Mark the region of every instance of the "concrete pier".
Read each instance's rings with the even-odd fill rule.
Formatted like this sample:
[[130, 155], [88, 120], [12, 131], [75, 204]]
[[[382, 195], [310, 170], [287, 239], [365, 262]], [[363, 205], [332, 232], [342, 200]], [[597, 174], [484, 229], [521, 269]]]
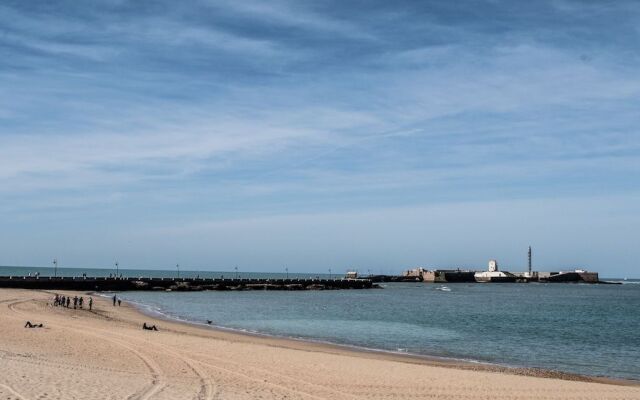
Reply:
[[48, 290], [108, 291], [130, 291], [134, 290], [145, 291], [153, 290], [160, 291], [246, 290], [326, 290], [349, 289], [369, 289], [375, 287], [371, 280], [365, 279], [251, 279], [239, 278], [235, 279], [187, 278], [154, 278], [148, 277], [130, 278], [86, 277], [48, 277], [0, 276], [0, 288], [14, 288]]

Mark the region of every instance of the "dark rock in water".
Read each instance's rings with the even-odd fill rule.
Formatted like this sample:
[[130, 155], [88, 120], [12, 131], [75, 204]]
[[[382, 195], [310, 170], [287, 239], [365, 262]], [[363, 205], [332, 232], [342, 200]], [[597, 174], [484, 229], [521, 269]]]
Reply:
[[284, 287], [288, 290], [304, 290], [304, 286], [300, 284], [289, 284]]
[[266, 284], [248, 284], [245, 286], [247, 290], [263, 290], [266, 288]]
[[212, 285], [203, 285], [201, 286], [202, 290], [220, 290], [220, 285], [214, 284]]
[[326, 286], [322, 284], [311, 284], [306, 287], [307, 290], [325, 290], [326, 288]]
[[178, 283], [175, 285], [173, 285], [177, 288], [172, 290], [183, 291], [190, 291], [191, 289], [190, 284], [186, 282], [176, 282]]

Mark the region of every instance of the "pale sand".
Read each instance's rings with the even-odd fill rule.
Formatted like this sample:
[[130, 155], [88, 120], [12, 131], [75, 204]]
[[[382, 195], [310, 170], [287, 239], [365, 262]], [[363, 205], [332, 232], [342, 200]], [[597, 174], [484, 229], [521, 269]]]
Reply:
[[[94, 311], [65, 309], [49, 306], [53, 296], [46, 292], [0, 289], [0, 399], [269, 399], [273, 398], [302, 399], [403, 399], [640, 399], [640, 387], [632, 382], [600, 383], [517, 375], [512, 373], [470, 369], [468, 365], [439, 365], [434, 361], [399, 356], [354, 351], [333, 346], [236, 334], [151, 318], [124, 304], [118, 308], [95, 296]], [[141, 325], [144, 321], [158, 325], [160, 332], [142, 331]], [[45, 328], [23, 329], [26, 320], [44, 324]]]

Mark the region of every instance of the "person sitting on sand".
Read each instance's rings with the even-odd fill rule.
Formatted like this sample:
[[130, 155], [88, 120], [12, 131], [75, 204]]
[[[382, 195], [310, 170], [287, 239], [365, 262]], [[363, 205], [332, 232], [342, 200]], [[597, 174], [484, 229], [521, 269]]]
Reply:
[[154, 325], [148, 326], [145, 321], [145, 323], [143, 323], [143, 330], [149, 330], [158, 331], [157, 327]]
[[42, 328], [43, 326], [43, 324], [42, 323], [38, 324], [33, 324], [29, 321], [27, 321], [24, 327], [27, 328]]

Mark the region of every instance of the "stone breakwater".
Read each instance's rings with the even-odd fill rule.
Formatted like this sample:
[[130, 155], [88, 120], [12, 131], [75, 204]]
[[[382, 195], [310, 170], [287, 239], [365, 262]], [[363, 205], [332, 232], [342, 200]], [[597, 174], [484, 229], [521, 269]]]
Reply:
[[136, 278], [90, 277], [40, 277], [6, 276], [0, 278], [0, 288], [10, 288], [52, 290], [103, 291], [147, 291], [151, 290], [160, 291], [192, 291], [215, 290], [223, 291], [230, 290], [327, 290], [350, 289], [368, 289], [376, 287], [371, 280], [365, 279], [283, 279], [215, 278], [162, 278], [140, 277]]

